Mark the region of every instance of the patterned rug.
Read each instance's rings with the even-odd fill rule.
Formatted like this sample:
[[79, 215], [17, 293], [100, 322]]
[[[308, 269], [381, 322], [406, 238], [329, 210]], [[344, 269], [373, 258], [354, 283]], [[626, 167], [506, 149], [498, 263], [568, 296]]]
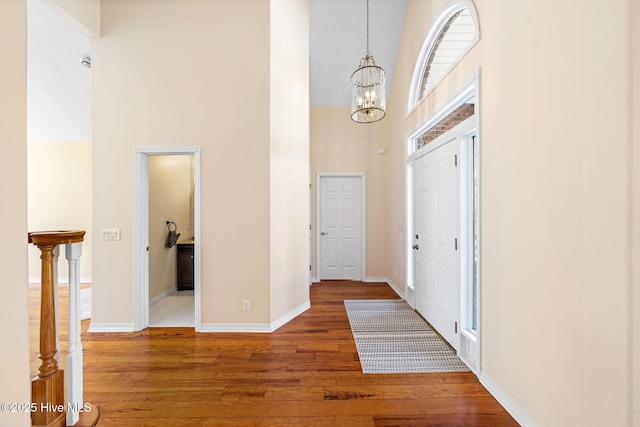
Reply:
[[470, 369], [459, 359], [454, 350], [445, 343], [413, 309], [403, 300], [344, 300], [345, 306], [358, 352], [363, 373], [414, 373], [437, 372], [466, 372]]

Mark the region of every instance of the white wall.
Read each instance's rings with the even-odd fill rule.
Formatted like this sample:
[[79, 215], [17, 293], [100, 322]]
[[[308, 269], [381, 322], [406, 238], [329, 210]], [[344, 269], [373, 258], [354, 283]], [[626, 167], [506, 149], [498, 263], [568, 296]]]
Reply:
[[491, 380], [539, 425], [630, 425], [630, 417], [630, 277], [629, 227], [630, 199], [630, 86], [629, 3], [623, 0], [604, 3], [573, 1], [499, 2], [476, 0], [482, 39], [425, 101], [408, 116], [406, 108], [412, 71], [425, 35], [446, 1], [409, 1], [406, 26], [399, 54], [389, 117], [391, 126], [389, 184], [389, 270], [403, 267], [405, 250], [403, 238], [394, 231], [403, 220], [400, 206], [404, 206], [404, 167], [405, 139], [432, 110], [479, 67], [481, 72], [480, 95], [480, 128], [481, 300], [482, 376]]
[[181, 241], [193, 238], [193, 230], [191, 217], [192, 161], [192, 156], [186, 155], [179, 156], [149, 156], [149, 299], [153, 298], [177, 286], [177, 267], [176, 262], [177, 246], [168, 249], [166, 245], [168, 230], [166, 221], [175, 221]]
[[308, 0], [270, 0], [270, 7], [270, 172], [270, 290], [271, 294], [270, 321], [274, 322], [296, 309], [300, 310], [309, 303], [308, 274], [308, 233], [309, 197], [308, 184], [309, 162], [309, 43]]
[[28, 0], [28, 48], [27, 52], [28, 134], [28, 141], [43, 141], [41, 142], [91, 141], [91, 70], [81, 65], [80, 57], [90, 55], [90, 39], [66, 21], [53, 10], [40, 0]]
[[[4, 260], [0, 288], [0, 323], [5, 344], [0, 352], [0, 363], [4, 369], [0, 379], [0, 402], [30, 402], [31, 392], [29, 373], [29, 340], [27, 266], [27, 183], [26, 108], [26, 4], [24, 0], [8, 0], [0, 2], [0, 101], [0, 137], [2, 141], [4, 164], [0, 171], [0, 184], [3, 203], [0, 213], [0, 220], [3, 225], [3, 243], [0, 247], [0, 259]], [[31, 426], [29, 413], [13, 413], [1, 411], [0, 416], [0, 425], [20, 427]]]

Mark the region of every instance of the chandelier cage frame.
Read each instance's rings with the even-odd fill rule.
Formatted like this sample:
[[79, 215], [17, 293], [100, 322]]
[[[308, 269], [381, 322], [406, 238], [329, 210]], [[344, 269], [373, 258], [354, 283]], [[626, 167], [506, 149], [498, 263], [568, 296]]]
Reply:
[[366, 45], [367, 49], [365, 57], [361, 59], [359, 66], [351, 76], [352, 87], [351, 106], [351, 119], [358, 123], [372, 123], [380, 120], [385, 117], [386, 113], [385, 71], [382, 67], [378, 66], [369, 51], [369, 0], [366, 1]]

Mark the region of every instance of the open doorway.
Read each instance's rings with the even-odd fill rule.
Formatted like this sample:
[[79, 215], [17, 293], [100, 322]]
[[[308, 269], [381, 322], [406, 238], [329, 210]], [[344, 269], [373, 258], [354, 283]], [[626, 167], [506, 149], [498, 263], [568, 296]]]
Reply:
[[[149, 326], [179, 326], [194, 327], [199, 331], [200, 321], [200, 192], [199, 188], [200, 160], [198, 147], [180, 147], [176, 148], [136, 148], [135, 176], [134, 271], [135, 277], [134, 290], [135, 330], [141, 330]], [[168, 242], [169, 231], [174, 231], [181, 236]], [[191, 269], [186, 274], [190, 280], [185, 281], [185, 268]]]
[[149, 326], [178, 327], [195, 327], [193, 273], [193, 248], [194, 244], [193, 215], [194, 190], [193, 179], [193, 155], [155, 155], [149, 157], [149, 309]]

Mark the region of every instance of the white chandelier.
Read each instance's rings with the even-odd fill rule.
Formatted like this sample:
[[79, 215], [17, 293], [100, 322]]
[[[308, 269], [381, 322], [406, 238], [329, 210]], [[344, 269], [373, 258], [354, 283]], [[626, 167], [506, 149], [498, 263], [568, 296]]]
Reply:
[[352, 85], [353, 83], [351, 102], [351, 119], [359, 123], [372, 123], [382, 119], [386, 114], [385, 81], [385, 73], [383, 69], [375, 64], [374, 58], [369, 51], [369, 0], [367, 0], [367, 20], [366, 33], [367, 49], [365, 57], [361, 59], [358, 69], [351, 76]]

